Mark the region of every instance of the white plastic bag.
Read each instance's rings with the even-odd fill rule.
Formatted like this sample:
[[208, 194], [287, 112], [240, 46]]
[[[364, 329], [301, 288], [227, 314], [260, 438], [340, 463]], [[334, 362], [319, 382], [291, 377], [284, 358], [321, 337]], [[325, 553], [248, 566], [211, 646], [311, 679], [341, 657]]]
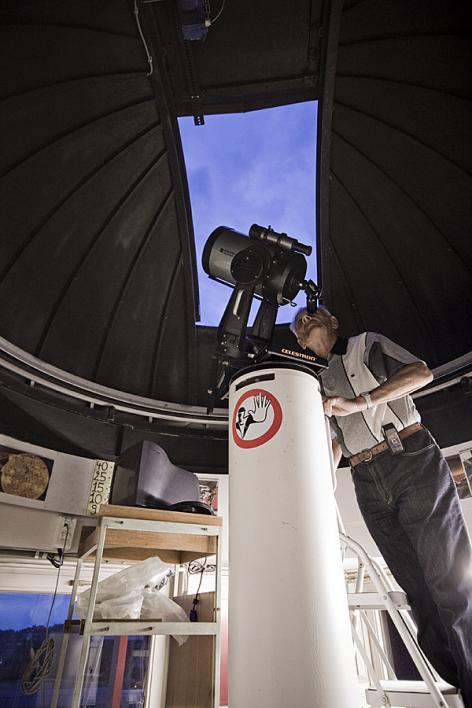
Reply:
[[[170, 565], [162, 562], [158, 557], [152, 557], [140, 563], [129, 567], [109, 577], [98, 584], [97, 595], [94, 611], [93, 620], [123, 619], [136, 620], [158, 620], [172, 622], [185, 622], [189, 620], [184, 610], [178, 604], [163, 593], [153, 588], [168, 572]], [[81, 619], [85, 619], [90, 595], [90, 589], [80, 595], [76, 603], [76, 614]], [[173, 635], [180, 646], [189, 638], [183, 635]]]
[[[110, 576], [98, 584], [96, 603], [97, 605], [111, 599], [120, 598], [131, 593], [139, 591], [142, 596], [145, 586], [157, 584], [164, 574], [165, 575], [170, 567], [170, 565], [163, 562], [158, 556], [153, 556], [137, 564], [130, 566], [119, 572]], [[80, 619], [84, 619], [86, 615], [90, 594], [90, 589], [79, 595], [76, 605], [76, 613]]]
[[[152, 589], [146, 589], [143, 595], [143, 599], [141, 611], [141, 619], [152, 620], [159, 619], [163, 621], [174, 622], [185, 622], [189, 621], [185, 611], [174, 601], [163, 593]], [[188, 639], [188, 635], [172, 635], [180, 646]]]
[[136, 620], [140, 618], [143, 601], [143, 593], [139, 592], [133, 592], [118, 598], [111, 598], [100, 603], [95, 607], [94, 620], [119, 619], [123, 619]]

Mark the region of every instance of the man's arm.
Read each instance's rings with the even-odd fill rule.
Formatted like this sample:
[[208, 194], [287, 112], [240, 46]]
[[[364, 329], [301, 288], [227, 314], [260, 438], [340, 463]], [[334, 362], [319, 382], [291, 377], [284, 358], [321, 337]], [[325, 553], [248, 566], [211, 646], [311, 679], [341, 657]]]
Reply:
[[[430, 382], [433, 378], [433, 374], [424, 362], [419, 361], [406, 365], [390, 376], [386, 381], [370, 392], [372, 403], [378, 405], [400, 398], [421, 388]], [[363, 411], [367, 409], [367, 403], [363, 396], [358, 396], [352, 400], [341, 397], [335, 397], [327, 398], [323, 403], [325, 415], [344, 416]]]

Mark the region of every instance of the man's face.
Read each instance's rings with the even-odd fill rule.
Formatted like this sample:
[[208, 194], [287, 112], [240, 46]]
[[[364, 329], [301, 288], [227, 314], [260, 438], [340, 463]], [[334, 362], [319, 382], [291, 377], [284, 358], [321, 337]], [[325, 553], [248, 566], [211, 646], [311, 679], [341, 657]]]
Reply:
[[309, 348], [322, 358], [326, 358], [331, 350], [337, 338], [338, 323], [336, 318], [323, 309], [319, 309], [315, 314], [308, 314], [306, 310], [301, 311], [297, 316], [295, 325], [298, 344], [303, 348]]

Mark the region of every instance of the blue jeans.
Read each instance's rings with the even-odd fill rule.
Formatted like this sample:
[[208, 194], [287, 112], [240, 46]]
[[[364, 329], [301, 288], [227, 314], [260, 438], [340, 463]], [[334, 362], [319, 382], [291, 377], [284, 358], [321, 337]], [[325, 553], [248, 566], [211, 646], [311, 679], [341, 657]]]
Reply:
[[459, 499], [446, 462], [434, 439], [425, 428], [403, 440], [405, 451], [397, 456], [386, 450], [369, 461], [356, 465], [352, 472], [358, 503], [368, 529], [396, 580], [407, 594], [418, 629], [418, 641], [425, 654], [443, 679], [461, 688], [466, 708], [472, 708], [472, 549], [460, 506]]

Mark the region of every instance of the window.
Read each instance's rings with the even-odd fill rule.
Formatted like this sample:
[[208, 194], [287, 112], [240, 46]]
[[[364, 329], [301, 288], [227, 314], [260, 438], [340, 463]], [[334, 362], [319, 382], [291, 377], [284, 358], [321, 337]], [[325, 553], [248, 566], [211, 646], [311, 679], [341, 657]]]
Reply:
[[[229, 296], [229, 289], [209, 279], [200, 266], [204, 243], [216, 226], [225, 225], [247, 234], [251, 224], [270, 225], [277, 231], [289, 233], [303, 243], [315, 246], [315, 183], [317, 102], [308, 102], [241, 114], [218, 115], [205, 117], [205, 125], [196, 127], [192, 118], [181, 118], [179, 122], [188, 178], [195, 234], [202, 324], [215, 325], [219, 323]], [[293, 309], [287, 305], [279, 309], [278, 323], [292, 320]], [[316, 281], [316, 256], [314, 251], [309, 260], [308, 276]], [[306, 303], [303, 295], [297, 299], [300, 307]]]
[[[22, 690], [22, 675], [33, 653], [38, 649], [45, 637], [47, 620], [53, 599], [53, 594], [0, 593], [0, 705], [10, 708], [50, 708], [63, 634], [63, 627], [69, 604], [69, 596], [60, 594], [56, 596], [49, 626], [49, 636], [54, 640], [54, 655], [52, 669], [37, 692], [31, 695], [25, 695]], [[88, 665], [87, 679], [83, 692], [83, 704], [90, 708], [138, 708], [144, 705], [144, 693], [149, 647], [149, 637], [130, 636], [126, 637], [92, 637]], [[79, 634], [71, 634], [58, 704], [59, 708], [66, 708], [70, 705], [81, 642]]]

